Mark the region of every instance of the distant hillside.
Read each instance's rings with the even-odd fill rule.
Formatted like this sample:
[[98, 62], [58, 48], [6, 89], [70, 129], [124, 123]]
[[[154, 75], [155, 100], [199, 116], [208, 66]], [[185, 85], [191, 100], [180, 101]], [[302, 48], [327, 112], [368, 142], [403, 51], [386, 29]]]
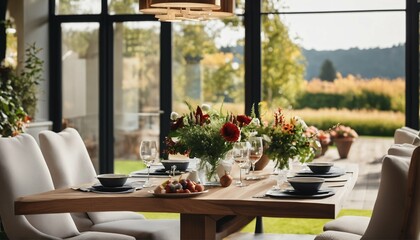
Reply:
[[306, 79], [309, 80], [318, 76], [320, 72], [320, 68], [323, 62], [327, 59], [331, 60], [336, 70], [346, 77], [348, 74], [359, 75], [366, 78], [379, 77], [383, 77], [392, 79], [399, 77], [405, 77], [405, 45], [399, 45], [394, 47], [381, 49], [380, 48], [368, 49], [362, 49], [354, 48], [347, 50], [321, 51], [302, 49], [307, 62], [307, 68]]

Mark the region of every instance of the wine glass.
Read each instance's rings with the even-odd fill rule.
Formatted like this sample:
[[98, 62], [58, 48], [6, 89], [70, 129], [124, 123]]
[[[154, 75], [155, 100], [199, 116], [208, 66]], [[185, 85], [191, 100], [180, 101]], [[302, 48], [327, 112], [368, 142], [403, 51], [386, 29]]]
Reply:
[[249, 158], [251, 163], [251, 167], [252, 171], [251, 176], [250, 176], [245, 179], [250, 180], [257, 180], [261, 178], [257, 176], [255, 176], [255, 164], [259, 161], [263, 154], [263, 144], [262, 137], [259, 137], [251, 136], [248, 141], [249, 143]]
[[140, 145], [140, 157], [146, 165], [147, 167], [147, 180], [143, 186], [144, 187], [150, 187], [152, 186], [149, 180], [150, 174], [150, 168], [151, 164], [155, 159], [157, 155], [157, 151], [156, 142], [154, 141], [142, 141]]
[[238, 182], [236, 182], [236, 185], [242, 187], [247, 185], [242, 182], [242, 169], [246, 166], [248, 161], [249, 161], [249, 152], [248, 143], [246, 142], [235, 142], [233, 146], [233, 157], [235, 161], [238, 165], [240, 169], [240, 177]]

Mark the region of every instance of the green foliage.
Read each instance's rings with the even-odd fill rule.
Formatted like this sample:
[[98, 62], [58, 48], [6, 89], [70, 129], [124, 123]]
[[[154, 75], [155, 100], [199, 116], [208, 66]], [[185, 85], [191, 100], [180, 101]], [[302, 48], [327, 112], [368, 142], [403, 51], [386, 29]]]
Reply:
[[11, 81], [13, 89], [14, 94], [19, 95], [20, 99], [23, 109], [27, 112], [29, 116], [34, 117], [36, 111], [37, 97], [37, 87], [42, 79], [42, 74], [44, 61], [37, 56], [42, 49], [36, 47], [34, 42], [34, 44], [28, 46], [25, 51], [25, 60], [23, 68], [19, 75], [13, 76]]
[[311, 144], [315, 141], [315, 135], [307, 136], [306, 132], [307, 126], [303, 120], [295, 116], [290, 119], [290, 121], [286, 121], [285, 117], [280, 109], [274, 113], [274, 119], [273, 123], [258, 129], [258, 133], [263, 137], [267, 144], [265, 152], [270, 158], [276, 160], [276, 167], [280, 169], [287, 168], [289, 159], [297, 158], [299, 161], [304, 162], [312, 160], [315, 154]]
[[376, 136], [393, 136], [395, 129], [399, 128], [404, 126], [404, 121], [398, 122], [391, 119], [374, 119], [376, 118], [368, 119], [359, 119], [355, 118], [349, 119], [344, 118], [338, 115], [334, 116], [324, 116], [321, 118], [317, 117], [311, 118], [310, 116], [305, 119], [308, 125], [313, 125], [320, 129], [325, 129], [325, 130], [330, 128], [338, 123], [348, 126], [351, 126], [359, 135]]
[[387, 110], [394, 110], [403, 111], [403, 109], [393, 109], [392, 101], [392, 97], [384, 94], [380, 93], [373, 92], [369, 90], [362, 90], [359, 94], [345, 93], [309, 93], [307, 92], [301, 95], [297, 100], [296, 107], [297, 109], [304, 108], [311, 108], [315, 109], [326, 108], [334, 108], [361, 109], [374, 109], [386, 111]]
[[319, 77], [321, 80], [332, 81], [336, 78], [336, 70], [334, 67], [332, 62], [328, 59], [326, 59], [323, 63], [321, 67]]
[[306, 83], [306, 90], [298, 99], [294, 108], [298, 109], [307, 108], [319, 109], [323, 108], [354, 109], [363, 109], [387, 111], [393, 111], [404, 112], [405, 108], [404, 98], [405, 90], [405, 81], [402, 79], [395, 79], [393, 80], [377, 78], [371, 79], [363, 79], [350, 75], [345, 78], [338, 74], [334, 82], [321, 81], [318, 79]]
[[[261, 40], [263, 56], [262, 57], [262, 89], [263, 99], [274, 106], [278, 105], [283, 106], [293, 105], [297, 96], [301, 93], [303, 89], [305, 66], [304, 58], [299, 47], [291, 40], [288, 32], [288, 28], [283, 24], [278, 14], [263, 15], [262, 29], [264, 34]], [[277, 1], [267, 1], [267, 7], [270, 9], [275, 7]]]
[[12, 88], [10, 79], [4, 77], [11, 72], [7, 73], [6, 72], [12, 69], [1, 66], [0, 69], [1, 74], [0, 79], [0, 137], [14, 136], [22, 132], [23, 132], [24, 122], [27, 115], [21, 105], [21, 102], [18, 96], [14, 93]]

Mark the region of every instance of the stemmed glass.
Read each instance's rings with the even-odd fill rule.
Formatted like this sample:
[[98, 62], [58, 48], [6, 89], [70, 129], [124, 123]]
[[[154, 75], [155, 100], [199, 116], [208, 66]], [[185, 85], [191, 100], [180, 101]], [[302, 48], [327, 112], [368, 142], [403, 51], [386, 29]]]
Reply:
[[247, 185], [242, 182], [242, 170], [246, 165], [247, 167], [247, 163], [249, 160], [249, 153], [248, 142], [235, 142], [233, 146], [233, 157], [235, 161], [238, 165], [240, 169], [240, 177], [238, 182], [236, 182], [236, 185], [242, 187], [246, 186]]
[[147, 180], [143, 186], [144, 187], [150, 187], [152, 186], [149, 180], [150, 174], [150, 167], [152, 162], [156, 159], [157, 153], [156, 141], [142, 141], [140, 145], [140, 158], [143, 160], [147, 167]]
[[255, 176], [255, 164], [259, 161], [263, 154], [263, 144], [262, 137], [259, 137], [251, 136], [248, 141], [249, 143], [249, 157], [251, 164], [252, 172], [251, 176], [247, 177], [247, 180], [257, 180], [261, 178], [257, 176]]

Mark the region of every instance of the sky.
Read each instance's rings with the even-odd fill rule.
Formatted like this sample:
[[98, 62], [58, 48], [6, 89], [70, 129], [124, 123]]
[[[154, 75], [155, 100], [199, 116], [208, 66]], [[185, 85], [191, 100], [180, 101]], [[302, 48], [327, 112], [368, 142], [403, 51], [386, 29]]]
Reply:
[[[321, 14], [308, 14], [302, 15], [288, 14], [283, 16], [284, 22], [289, 28], [290, 33], [297, 43], [306, 49], [326, 50], [345, 49], [356, 47], [365, 49], [378, 47], [383, 48], [405, 43], [405, 11], [398, 12], [381, 12], [359, 13]], [[284, 11], [289, 12], [322, 11], [371, 10], [396, 9], [405, 9], [405, 0], [282, 0], [285, 6]]]
[[[290, 35], [294, 42], [306, 49], [326, 50], [347, 49], [356, 47], [361, 49], [374, 48], [386, 48], [405, 43], [405, 0], [283, 0], [278, 4], [282, 4], [281, 12], [303, 12], [326, 11], [370, 10], [400, 9], [403, 11], [393, 12], [346, 13], [338, 13], [318, 14], [314, 13], [306, 14], [283, 14], [282, 17], [284, 23], [288, 26]], [[229, 33], [229, 30], [223, 30], [221, 39], [222, 45], [228, 44], [237, 41], [234, 39], [243, 38], [245, 32]]]

